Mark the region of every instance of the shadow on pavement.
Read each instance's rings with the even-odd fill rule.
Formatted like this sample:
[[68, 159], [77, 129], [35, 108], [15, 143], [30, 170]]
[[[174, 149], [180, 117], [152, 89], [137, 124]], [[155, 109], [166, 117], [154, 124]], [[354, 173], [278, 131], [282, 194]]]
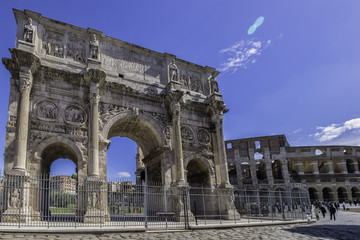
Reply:
[[283, 229], [286, 231], [310, 236], [314, 237], [323, 238], [337, 239], [341, 240], [346, 239], [359, 239], [360, 237], [360, 225], [316, 225], [312, 226], [296, 227], [289, 229]]

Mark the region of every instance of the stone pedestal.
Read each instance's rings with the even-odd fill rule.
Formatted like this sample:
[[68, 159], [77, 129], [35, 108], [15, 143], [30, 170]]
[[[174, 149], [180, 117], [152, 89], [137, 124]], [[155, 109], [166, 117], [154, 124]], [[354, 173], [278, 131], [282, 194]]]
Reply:
[[86, 181], [84, 185], [85, 198], [86, 212], [84, 216], [84, 223], [102, 224], [106, 221], [110, 221], [109, 213], [108, 215], [107, 210], [106, 194], [107, 194], [106, 184], [99, 179], [101, 178], [93, 177], [89, 177]]
[[189, 223], [190, 222], [194, 222], [195, 218], [193, 214], [190, 209], [190, 202], [189, 189], [184, 186], [182, 187], [178, 185], [175, 187], [173, 187], [169, 189], [170, 196], [171, 194], [171, 199], [173, 206], [170, 205], [170, 208], [175, 209], [175, 221], [180, 222], [184, 222], [186, 217]]
[[220, 202], [223, 204], [220, 204], [220, 209], [221, 218], [225, 220], [238, 220], [241, 218], [240, 214], [236, 211], [235, 202], [234, 190], [231, 188], [225, 188], [221, 189], [218, 189], [220, 198]]
[[30, 201], [30, 179], [28, 173], [24, 171], [19, 171], [13, 170], [4, 176], [4, 186], [3, 195], [4, 193], [3, 205], [6, 209], [3, 214], [1, 221], [5, 223], [27, 223], [33, 221], [40, 221], [40, 213], [33, 210], [32, 206], [29, 205]]
[[18, 49], [33, 53], [35, 52], [35, 45], [33, 43], [27, 42], [23, 40], [18, 40]]

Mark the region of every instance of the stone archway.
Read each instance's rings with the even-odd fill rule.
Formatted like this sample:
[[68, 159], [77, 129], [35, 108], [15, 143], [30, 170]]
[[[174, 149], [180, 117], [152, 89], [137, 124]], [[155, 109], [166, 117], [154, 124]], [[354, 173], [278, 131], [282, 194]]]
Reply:
[[[58, 159], [67, 159], [73, 162], [76, 166], [76, 171], [78, 174], [79, 165], [82, 158], [81, 153], [74, 143], [67, 139], [59, 137], [48, 139], [39, 145], [38, 152], [41, 159], [39, 162], [39, 177], [32, 180], [32, 184], [37, 182], [39, 186], [39, 191], [30, 191], [30, 203], [33, 202], [33, 208], [40, 212], [41, 217], [44, 221], [52, 217], [56, 217], [58, 221], [75, 221], [75, 216], [71, 215], [57, 214], [58, 211], [52, 212], [51, 207], [56, 208], [60, 207], [71, 211], [80, 213], [84, 206], [78, 202], [79, 195], [77, 181], [69, 176], [50, 176], [50, 168], [54, 161]], [[67, 208], [71, 205], [72, 209]]]
[[282, 170], [281, 166], [282, 164], [280, 160], [275, 160], [272, 164], [272, 170], [273, 176], [275, 180], [278, 179], [283, 179]]
[[351, 190], [351, 195], [354, 202], [356, 200], [358, 203], [360, 200], [360, 192], [358, 187], [352, 187]]
[[326, 187], [322, 189], [323, 199], [323, 201], [333, 201], [334, 199], [334, 194], [331, 188], [327, 187]]
[[319, 200], [318, 197], [318, 192], [316, 188], [309, 187], [311, 188], [308, 189], [310, 201], [313, 202]]
[[266, 181], [267, 177], [266, 170], [266, 162], [264, 161], [260, 161], [256, 163], [256, 167], [257, 167], [256, 171], [257, 175], [257, 179], [261, 181]]
[[190, 207], [191, 212], [196, 216], [201, 215], [205, 212], [208, 212], [208, 215], [211, 212], [212, 208], [208, 201], [204, 201], [204, 194], [210, 193], [212, 191], [210, 190], [211, 182], [210, 171], [208, 167], [204, 162], [204, 161], [199, 158], [196, 158], [189, 161], [186, 166], [187, 174], [186, 176], [187, 182], [190, 187], [189, 195]]
[[342, 187], [340, 187], [337, 189], [338, 201], [340, 202], [344, 202], [348, 200], [348, 194], [346, 188]]
[[355, 167], [354, 161], [351, 159], [347, 159], [346, 162], [346, 168], [348, 173], [355, 173], [356, 170]]
[[[170, 169], [165, 169], [168, 162], [165, 163], [166, 156], [170, 154], [167, 148], [167, 142], [163, 132], [158, 127], [154, 120], [143, 114], [136, 114], [132, 111], [127, 111], [115, 116], [105, 123], [102, 132], [104, 139], [109, 139], [116, 136], [126, 137], [134, 141], [138, 146], [141, 159], [137, 160], [145, 165], [145, 171], [143, 172], [146, 183], [159, 184], [165, 184], [165, 173]], [[105, 144], [102, 148], [103, 151], [100, 154], [100, 172], [106, 176], [106, 151], [109, 145]]]

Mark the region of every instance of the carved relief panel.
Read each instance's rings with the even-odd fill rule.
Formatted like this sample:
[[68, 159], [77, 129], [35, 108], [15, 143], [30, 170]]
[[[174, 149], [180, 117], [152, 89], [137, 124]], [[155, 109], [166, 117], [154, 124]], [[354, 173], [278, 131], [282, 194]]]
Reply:
[[44, 100], [35, 104], [34, 109], [34, 113], [37, 118], [41, 120], [48, 121], [54, 121], [58, 118], [59, 112], [59, 110], [55, 103], [52, 102], [48, 100]]
[[99, 209], [100, 207], [100, 196], [99, 192], [89, 192], [88, 197], [88, 208], [91, 209]]
[[85, 63], [86, 61], [86, 49], [85, 40], [73, 34], [69, 34], [68, 38], [67, 49], [67, 54], [66, 52], [67, 57], [73, 59], [71, 60], [75, 61], [82, 63]]
[[70, 105], [65, 109], [63, 118], [66, 123], [74, 125], [82, 125], [86, 122], [87, 118], [86, 112], [85, 111], [82, 107], [75, 105]]
[[63, 39], [64, 35], [63, 34], [48, 30], [46, 30], [43, 37], [43, 49], [47, 55], [51, 55], [56, 57], [63, 58], [64, 56], [64, 48]]
[[194, 140], [194, 134], [191, 128], [187, 126], [181, 126], [181, 137], [182, 141], [187, 142], [193, 142]]
[[185, 70], [181, 70], [180, 73], [180, 82], [182, 86], [182, 88], [197, 92], [202, 93], [204, 93], [204, 86], [201, 80], [201, 74]]
[[209, 132], [207, 130], [203, 129], [199, 129], [197, 133], [197, 138], [199, 143], [202, 144], [209, 145], [211, 142], [211, 136]]

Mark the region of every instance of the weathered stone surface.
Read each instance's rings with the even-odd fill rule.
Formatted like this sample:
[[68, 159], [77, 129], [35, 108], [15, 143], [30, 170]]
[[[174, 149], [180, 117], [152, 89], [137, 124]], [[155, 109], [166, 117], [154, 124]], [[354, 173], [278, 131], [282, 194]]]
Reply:
[[284, 135], [277, 135], [275, 136], [269, 136], [241, 139], [226, 141], [230, 180], [232, 184], [244, 189], [275, 190], [286, 190], [290, 191], [296, 189], [305, 188], [309, 191], [310, 199], [315, 200], [348, 201], [360, 200], [359, 161], [358, 155], [360, 151], [360, 147], [354, 146], [307, 146], [291, 147]]
[[[224, 186], [231, 189], [228, 180], [226, 157], [222, 128], [222, 117], [226, 110], [216, 82], [217, 71], [213, 68], [200, 66], [177, 58], [173, 55], [167, 53], [163, 54], [103, 35], [100, 31], [77, 27], [41, 16], [41, 14], [26, 10], [22, 11], [14, 9], [18, 25], [16, 47], [10, 50], [12, 54], [12, 59], [3, 59], [3, 63], [12, 75], [10, 94], [5, 155], [5, 175], [15, 170], [27, 173], [31, 177], [35, 177], [39, 174], [49, 173], [50, 166], [57, 158], [68, 158], [76, 164], [80, 181], [95, 177], [101, 182], [106, 181], [106, 153], [111, 137], [118, 136], [132, 138], [138, 145], [138, 162], [141, 169], [137, 171], [138, 177], [145, 171], [146, 181], [175, 186], [184, 186], [189, 183], [184, 172], [194, 172], [197, 164], [209, 166], [203, 169], [209, 186]], [[95, 214], [94, 200], [81, 202], [79, 209], [88, 219]], [[105, 197], [99, 207], [105, 211], [107, 202]], [[36, 201], [31, 201], [35, 211], [39, 211]], [[173, 201], [175, 205], [182, 204], [180, 199]], [[186, 165], [192, 162], [191, 169]], [[93, 199], [97, 196], [89, 195]]]

